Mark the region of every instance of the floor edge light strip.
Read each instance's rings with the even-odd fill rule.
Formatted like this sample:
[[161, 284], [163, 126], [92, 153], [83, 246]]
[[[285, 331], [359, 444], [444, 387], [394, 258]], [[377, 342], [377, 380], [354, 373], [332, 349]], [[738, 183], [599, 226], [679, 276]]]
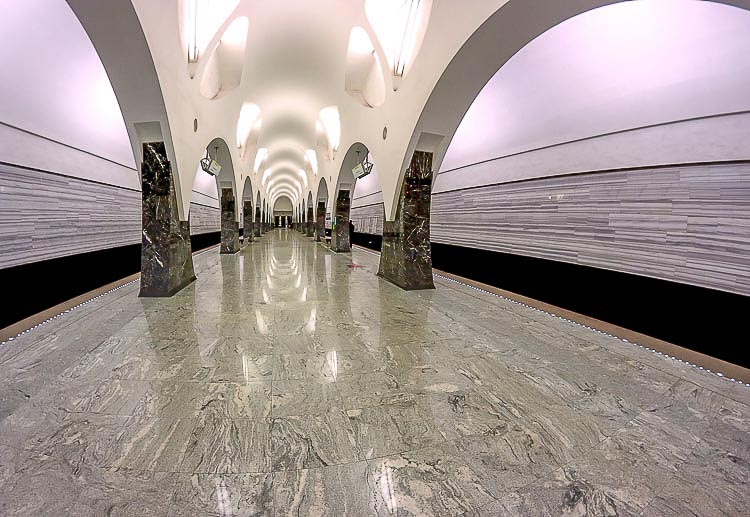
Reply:
[[139, 279], [135, 279], [120, 285], [82, 302], [75, 305], [55, 315], [48, 318], [43, 321], [24, 330], [13, 336], [8, 338], [4, 341], [0, 342], [0, 346], [8, 344], [18, 338], [38, 328], [78, 309], [96, 300], [139, 281]]
[[[3, 341], [0, 341], [0, 346], [8, 344], [33, 330], [34, 330], [63, 316], [96, 300], [132, 284], [140, 281], [140, 277], [130, 281], [129, 281], [82, 302], [72, 306], [67, 309], [36, 324]], [[220, 246], [217, 244], [194, 253], [192, 257], [196, 257], [206, 253]]]
[[[712, 372], [711, 370], [671, 355], [656, 350], [631, 341], [626, 338], [622, 338], [595, 328], [538, 308], [493, 292], [433, 272], [434, 277], [449, 281], [501, 299], [520, 306], [545, 314], [605, 336], [619, 340], [625, 343], [631, 344], [645, 350], [660, 356], [666, 357], [691, 367], [698, 370], [710, 373], [725, 380], [745, 386], [750, 388], [750, 382], [746, 383], [739, 379], [730, 378], [719, 372]], [[358, 250], [375, 255], [381, 255], [372, 250], [359, 246], [355, 246]]]
[[711, 370], [671, 355], [656, 350], [631, 341], [583, 324], [556, 314], [518, 301], [454, 279], [433, 272], [434, 277], [449, 281], [504, 300], [509, 302], [556, 318], [563, 321], [586, 329], [605, 336], [610, 337], [635, 346], [660, 356], [666, 357], [689, 366], [696, 369], [710, 373], [725, 380], [745, 386], [750, 388], [750, 383], [746, 383], [741, 380], [727, 377], [722, 372], [712, 372]]

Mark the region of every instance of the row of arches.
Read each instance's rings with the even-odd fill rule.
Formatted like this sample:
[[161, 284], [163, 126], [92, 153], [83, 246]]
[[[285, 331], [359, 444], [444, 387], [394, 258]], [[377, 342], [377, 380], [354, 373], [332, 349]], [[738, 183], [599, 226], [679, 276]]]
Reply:
[[[320, 199], [324, 197], [326, 211], [331, 214], [333, 248], [347, 249], [345, 237], [333, 231], [347, 221], [355, 180], [352, 170], [362, 157], [376, 153], [382, 161], [381, 187], [386, 221], [395, 223], [411, 210], [421, 211], [426, 200], [429, 213], [429, 198], [424, 200], [435, 180], [434, 172], [440, 169], [447, 150], [463, 118], [477, 95], [499, 69], [523, 47], [553, 27], [584, 12], [620, 2], [612, 0], [584, 0], [572, 3], [546, 2], [534, 8], [536, 16], [529, 16], [529, 4], [519, 0], [498, 3], [481, 23], [467, 32], [465, 41], [440, 71], [434, 84], [430, 87], [422, 105], [415, 97], [415, 121], [383, 128], [382, 141], [369, 133], [346, 132], [346, 120], [342, 120], [344, 130], [341, 148], [347, 150], [331, 169], [322, 173], [316, 185], [308, 185], [300, 192], [278, 191], [277, 195], [288, 195], [293, 202], [295, 217], [300, 222], [318, 218]], [[218, 180], [220, 189], [231, 188], [234, 199], [242, 199], [243, 204], [256, 198], [254, 208], [260, 207], [262, 217], [268, 218], [274, 200], [263, 189], [263, 182], [253, 175], [239, 176], [242, 192], [238, 193], [238, 172], [232, 165], [233, 151], [225, 142], [227, 167]], [[151, 115], [135, 117], [133, 112], [144, 109], [121, 101], [124, 116], [132, 142], [160, 138], [166, 143], [166, 155], [174, 154], [169, 125], [162, 115], [167, 109], [156, 105]], [[93, 11], [97, 8], [72, 0], [70, 4], [87, 30], [109, 72], [121, 58], [96, 24]], [[119, 100], [128, 98], [134, 87], [114, 71], [110, 76]], [[138, 86], [142, 88], [160, 88], [155, 73], [146, 73]], [[144, 45], [143, 62], [131, 65], [153, 70], [153, 63], [148, 64], [148, 49]], [[748, 0], [730, 0], [721, 3], [746, 8], [750, 7]], [[263, 195], [246, 198], [244, 191], [248, 186]], [[239, 222], [241, 209], [238, 205], [234, 210], [234, 219]], [[392, 226], [392, 235], [404, 234]], [[179, 192], [179, 174], [174, 187]], [[411, 91], [405, 84], [404, 97]], [[137, 17], [124, 17], [138, 23]], [[128, 10], [124, 2], [119, 9]]]

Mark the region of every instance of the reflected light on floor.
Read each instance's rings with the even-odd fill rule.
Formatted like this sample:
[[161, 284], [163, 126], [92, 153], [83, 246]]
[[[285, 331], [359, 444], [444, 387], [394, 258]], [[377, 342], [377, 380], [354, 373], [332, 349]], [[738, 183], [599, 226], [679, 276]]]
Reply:
[[317, 314], [316, 307], [313, 307], [309, 318], [305, 326], [306, 332], [310, 334], [314, 333], [316, 329], [316, 318]]
[[256, 309], [256, 318], [259, 332], [263, 335], [267, 335], [268, 333], [268, 328], [265, 320], [259, 309]]

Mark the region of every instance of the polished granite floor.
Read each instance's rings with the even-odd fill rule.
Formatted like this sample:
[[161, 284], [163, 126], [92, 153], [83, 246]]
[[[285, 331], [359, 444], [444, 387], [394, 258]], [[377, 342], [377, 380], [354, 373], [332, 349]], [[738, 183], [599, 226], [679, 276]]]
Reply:
[[435, 291], [405, 292], [375, 276], [378, 256], [362, 251], [337, 255], [295, 232], [278, 230], [226, 257], [214, 249], [195, 257], [198, 281], [171, 299], [138, 299], [136, 283], [100, 298], [0, 347], [0, 515], [635, 515], [747, 515], [750, 504], [750, 389], [560, 319], [437, 277]]

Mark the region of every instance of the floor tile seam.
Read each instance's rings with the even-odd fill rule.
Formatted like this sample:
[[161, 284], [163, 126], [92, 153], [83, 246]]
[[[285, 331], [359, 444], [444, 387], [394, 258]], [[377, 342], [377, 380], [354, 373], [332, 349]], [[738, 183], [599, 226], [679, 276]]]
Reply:
[[[434, 444], [427, 446], [396, 453], [369, 458], [365, 460], [367, 462], [368, 470], [367, 472], [370, 473], [378, 460], [395, 456], [401, 456], [408, 453], [418, 452], [433, 448], [442, 447], [443, 445]], [[486, 490], [492, 501], [476, 506], [470, 505], [469, 511], [475, 511], [482, 507], [499, 500], [493, 494], [489, 488], [485, 487]], [[477, 478], [483, 479], [476, 471], [469, 462], [462, 462], [465, 466], [469, 468]], [[374, 486], [370, 488], [374, 490]], [[462, 515], [460, 514], [452, 514], [455, 515]], [[446, 440], [444, 441], [448, 442], [450, 441]], [[461, 512], [464, 514], [467, 512]]]
[[[666, 390], [656, 393], [650, 400], [650, 404], [652, 404], [661, 397], [668, 393], [669, 389], [674, 388], [682, 379], [677, 376], [668, 374], [667, 372], [662, 372], [673, 378], [669, 380], [674, 383]], [[622, 397], [621, 398], [627, 402], [631, 403], [640, 410], [637, 414], [641, 413], [650, 406], [644, 407], [636, 401], [631, 401]], [[555, 368], [554, 364], [548, 365], [544, 365], [545, 369], [547, 367], [551, 368], [552, 372], [567, 380], [563, 375], [565, 372], [560, 371]], [[477, 357], [485, 358], [485, 355], [495, 355], [503, 353], [501, 352], [482, 352]], [[620, 397], [621, 396], [609, 389], [601, 389], [602, 392]], [[648, 365], [643, 365], [650, 369], [655, 370], [656, 369]], [[574, 379], [575, 387], [578, 387], [578, 381]], [[632, 366], [625, 364], [625, 366], [632, 369]], [[563, 399], [567, 405], [569, 405], [567, 400]], [[630, 376], [628, 371], [626, 377]], [[599, 383], [595, 386], [601, 387]]]
[[341, 406], [342, 406], [341, 410], [344, 415], [348, 429], [351, 433], [352, 438], [353, 437], [355, 442], [356, 452], [358, 456], [364, 458], [364, 450], [358, 439], [353, 426], [345, 408], [343, 402], [344, 399], [340, 389], [336, 384], [338, 384], [334, 381], [334, 389], [337, 391], [339, 400], [342, 402]]
[[[711, 418], [709, 423], [691, 448], [689, 452], [685, 455], [685, 459], [680, 462], [675, 469], [675, 471], [663, 484], [659, 489], [654, 491], [655, 493], [654, 497], [644, 506], [643, 511], [644, 511], [670, 487], [672, 479], [673, 480], [681, 474], [682, 467], [688, 462], [698, 448], [704, 441], [706, 436], [711, 430], [715, 423], [719, 418], [721, 408], [719, 406], [715, 411]], [[722, 396], [726, 402], [729, 398]]]
[[[454, 517], [475, 517], [477, 512], [481, 511], [486, 508], [493, 504], [498, 503], [502, 504], [501, 499], [492, 496], [492, 500], [479, 506], [475, 508], [471, 508], [471, 509]], [[508, 493], [507, 495], [518, 494], [515, 490]], [[520, 494], [517, 495], [520, 497]]]
[[[708, 382], [703, 385], [696, 382], [695, 378], [691, 379], [686, 375], [693, 374], [699, 379], [704, 378], [707, 382], [709, 379], [715, 381], [717, 376], [698, 368], [693, 368], [684, 374], [675, 372], [669, 370], [676, 370], [679, 365], [691, 367], [691, 365], [685, 361], [679, 362], [672, 364], [661, 366], [660, 362], [647, 363], [633, 356], [627, 354], [625, 350], [621, 351], [608, 347], [602, 346], [603, 349], [625, 358], [635, 360], [651, 368], [699, 387], [744, 405], [750, 405], [750, 400], [745, 401], [737, 399], [734, 393], [729, 394], [718, 391], [718, 387], [716, 388], [707, 386]], [[662, 354], [661, 357], [673, 363], [677, 360], [669, 357]], [[732, 386], [735, 385], [728, 379], [721, 378]], [[625, 345], [633, 345], [633, 343], [622, 343]], [[608, 338], [612, 340], [618, 338]]]
[[[607, 340], [614, 339], [616, 343], [597, 343], [587, 339], [585, 340], [592, 345], [602, 350], [626, 359], [635, 360], [652, 370], [660, 372], [676, 379], [685, 381], [702, 388], [724, 396], [726, 395], [717, 391], [713, 388], [706, 387], [701, 385], [681, 374], [676, 373], [666, 366], [656, 365], [659, 363], [647, 363], [631, 355], [625, 350], [619, 350], [620, 346], [612, 347], [608, 346], [611, 344], [618, 345], [622, 345], [621, 340], [615, 337], [607, 337]], [[744, 402], [728, 397], [737, 402], [745, 404]], [[675, 359], [668, 358], [671, 362]], [[623, 364], [628, 365], [626, 360]], [[698, 373], [696, 372], [686, 372], [689, 373]], [[567, 333], [574, 337], [573, 334]], [[492, 354], [493, 352], [486, 352]], [[496, 354], [501, 352], [494, 352]], [[627, 344], [632, 345], [632, 343]]]
[[[578, 322], [574, 320], [568, 320], [552, 312], [526, 305], [519, 301], [508, 298], [507, 299], [512, 305], [520, 305], [524, 308], [529, 309], [535, 313], [540, 313], [560, 319], [573, 326], [580, 327], [591, 332], [613, 338], [623, 340], [617, 336], [609, 335], [605, 332]], [[643, 349], [653, 352], [660, 356], [664, 356], [670, 359], [674, 359], [667, 353], [660, 352], [638, 344], [632, 341], [625, 340], [625, 342], [631, 345], [636, 345]], [[697, 367], [688, 361], [677, 359], [680, 362], [696, 368]], [[490, 296], [496, 296], [503, 299], [507, 297], [500, 295], [495, 295], [491, 293], [481, 293]], [[718, 376], [728, 381], [735, 381], [723, 375], [719, 374]], [[452, 282], [463, 286], [462, 282], [456, 281], [450, 281]], [[698, 367], [699, 371], [703, 371], [703, 367]], [[708, 370], [704, 373], [715, 373]], [[741, 380], [736, 382], [742, 384]]]
[[[589, 448], [579, 454], [566, 463], [560, 463], [560, 467], [563, 471], [578, 462], [597, 449], [603, 446], [605, 442], [612, 439], [616, 434], [624, 429], [641, 415], [648, 411], [648, 407], [647, 407], [639, 412], [634, 414], [631, 418], [626, 421], [619, 427], [611, 431], [610, 434], [602, 433], [605, 437]], [[654, 398], [655, 401], [669, 393], [680, 381], [678, 380], [662, 393]], [[643, 508], [639, 508], [642, 512], [645, 507]], [[556, 461], [556, 459], [553, 455], [553, 460]]]
[[653, 496], [641, 509], [641, 516], [647, 508], [667, 490], [673, 480], [680, 474], [683, 467], [693, 455], [695, 451], [699, 446], [719, 415], [719, 411], [718, 407], [712, 416], [709, 423], [703, 433], [701, 434], [685, 456], [685, 460], [679, 461], [675, 467], [674, 471], [661, 485], [658, 489], [652, 489]]
[[[115, 432], [113, 437], [105, 440], [107, 446], [106, 449], [109, 450], [117, 437], [124, 429], [128, 420], [134, 417], [130, 417], [115, 415], [100, 415], [103, 416], [108, 416], [118, 420], [122, 419], [124, 421], [118, 426], [114, 426]], [[69, 463], [68, 459], [65, 457], [64, 453], [55, 449], [49, 455], [49, 456], [65, 462]], [[87, 466], [110, 471], [113, 469], [118, 470], [112, 465], [99, 465], [90, 463], [86, 463]], [[36, 452], [32, 449], [21, 448], [22, 451], [30, 455], [32, 459], [36, 457]], [[33, 435], [26, 437], [23, 441], [24, 445], [32, 443]], [[94, 413], [73, 413], [64, 409], [61, 411], [67, 415], [74, 414], [86, 414], [97, 415]], [[85, 442], [87, 449], [91, 445], [89, 442]]]

